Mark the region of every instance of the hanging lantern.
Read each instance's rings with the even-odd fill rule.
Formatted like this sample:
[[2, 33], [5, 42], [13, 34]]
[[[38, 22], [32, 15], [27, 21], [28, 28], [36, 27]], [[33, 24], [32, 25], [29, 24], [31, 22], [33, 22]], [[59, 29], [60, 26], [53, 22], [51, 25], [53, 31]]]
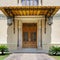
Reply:
[[52, 16], [48, 18], [47, 23], [49, 25], [53, 24], [53, 17]]
[[12, 17], [8, 17], [7, 19], [7, 23], [9, 26], [12, 25], [13, 21], [13, 18]]

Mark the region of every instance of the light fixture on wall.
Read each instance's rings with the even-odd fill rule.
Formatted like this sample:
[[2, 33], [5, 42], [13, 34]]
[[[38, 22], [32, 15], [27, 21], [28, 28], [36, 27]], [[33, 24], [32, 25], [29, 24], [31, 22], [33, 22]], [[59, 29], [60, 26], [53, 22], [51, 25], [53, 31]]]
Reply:
[[47, 19], [47, 23], [48, 25], [52, 25], [53, 23], [53, 16], [52, 16]]
[[13, 22], [13, 18], [11, 17], [7, 17], [7, 23], [10, 27], [11, 26]]

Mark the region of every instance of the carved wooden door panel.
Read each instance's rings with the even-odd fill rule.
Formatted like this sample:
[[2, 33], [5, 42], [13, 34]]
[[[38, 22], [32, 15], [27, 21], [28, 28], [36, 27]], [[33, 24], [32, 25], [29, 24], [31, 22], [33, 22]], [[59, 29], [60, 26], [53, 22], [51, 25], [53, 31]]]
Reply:
[[37, 46], [37, 24], [35, 23], [23, 23], [23, 40], [22, 44], [23, 42], [23, 47], [26, 48], [36, 48]]

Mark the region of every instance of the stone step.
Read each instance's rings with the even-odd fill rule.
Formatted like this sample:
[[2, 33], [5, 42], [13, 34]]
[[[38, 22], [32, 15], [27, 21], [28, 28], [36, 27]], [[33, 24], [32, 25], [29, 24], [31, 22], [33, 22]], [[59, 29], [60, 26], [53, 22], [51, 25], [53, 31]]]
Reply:
[[47, 53], [49, 52], [45, 50], [35, 49], [31, 49], [27, 48], [29, 49], [21, 49], [13, 51], [15, 53]]

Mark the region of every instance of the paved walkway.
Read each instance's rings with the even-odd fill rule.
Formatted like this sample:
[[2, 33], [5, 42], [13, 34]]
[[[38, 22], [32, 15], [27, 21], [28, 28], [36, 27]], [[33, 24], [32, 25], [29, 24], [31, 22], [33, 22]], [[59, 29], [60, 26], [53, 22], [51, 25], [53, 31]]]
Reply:
[[12, 54], [5, 59], [6, 60], [55, 60], [55, 59], [46, 54], [33, 53], [14, 53], [16, 54]]

